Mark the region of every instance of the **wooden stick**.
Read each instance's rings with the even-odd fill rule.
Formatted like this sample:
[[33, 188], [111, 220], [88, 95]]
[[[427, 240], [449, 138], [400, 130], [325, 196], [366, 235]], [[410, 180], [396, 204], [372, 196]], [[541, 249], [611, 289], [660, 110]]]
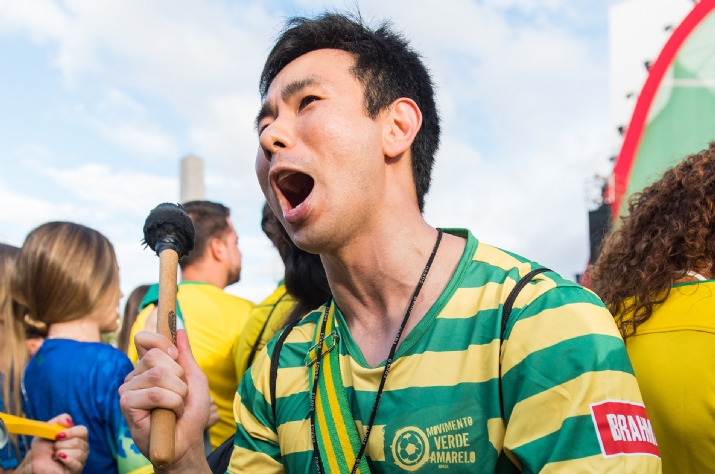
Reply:
[[[173, 249], [165, 249], [159, 254], [160, 260], [159, 296], [157, 315], [157, 333], [163, 335], [176, 344], [176, 309], [177, 275], [178, 254]], [[156, 408], [151, 412], [150, 437], [150, 461], [158, 468], [165, 469], [173, 463], [175, 451], [175, 432], [176, 416], [174, 412], [168, 409]]]

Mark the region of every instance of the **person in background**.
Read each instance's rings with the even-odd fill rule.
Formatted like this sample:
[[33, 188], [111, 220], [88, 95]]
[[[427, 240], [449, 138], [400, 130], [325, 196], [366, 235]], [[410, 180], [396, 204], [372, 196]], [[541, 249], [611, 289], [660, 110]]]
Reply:
[[130, 336], [132, 327], [140, 311], [140, 306], [142, 301], [150, 287], [150, 285], [140, 285], [131, 292], [125, 303], [124, 316], [121, 323], [121, 328], [118, 337], [117, 348], [126, 354], [131, 341]]
[[266, 203], [263, 208], [261, 227], [278, 251], [283, 261], [285, 268], [284, 278], [273, 293], [261, 303], [255, 306], [239, 340], [237, 367], [241, 373], [245, 372], [252, 364], [257, 354], [270, 339], [281, 329], [295, 319], [301, 317], [322, 304], [327, 300], [330, 291], [326, 276], [319, 255], [311, 254], [300, 249], [293, 243], [277, 217]]
[[26, 415], [35, 420], [47, 420], [61, 413], [69, 413], [75, 423], [86, 426], [89, 431], [89, 453], [86, 464], [86, 472], [109, 474], [136, 474], [153, 472], [151, 464], [138, 451], [129, 435], [125, 420], [120, 410], [117, 390], [133, 367], [126, 355], [101, 341], [101, 334], [117, 330], [118, 317], [117, 308], [121, 295], [117, 262], [112, 244], [99, 232], [78, 224], [67, 222], [51, 222], [42, 225], [30, 232], [18, 254], [11, 285], [12, 298], [20, 305], [20, 312], [37, 326], [45, 328], [46, 338], [36, 355], [31, 359], [22, 375], [22, 383]]
[[604, 301], [614, 316], [624, 338], [659, 446], [664, 474], [715, 472], [715, 384], [715, 141], [704, 151], [687, 157], [676, 166], [666, 171], [662, 178], [631, 198], [628, 212], [621, 224], [605, 241], [602, 253], [592, 270], [593, 289]]
[[[230, 210], [221, 204], [208, 201], [193, 201], [183, 204], [195, 227], [195, 248], [179, 261], [181, 276], [177, 294], [177, 326], [185, 328], [200, 368], [208, 378], [210, 394], [213, 400], [211, 416], [208, 423], [210, 443], [206, 450], [214, 449], [235, 432], [236, 427], [233, 415], [233, 401], [239, 381], [243, 374], [236, 366], [238, 341], [253, 308], [253, 302], [225, 293], [224, 288], [239, 281], [241, 268], [241, 254], [238, 247], [238, 237], [230, 218]], [[158, 284], [150, 288], [142, 303], [142, 309], [131, 330], [130, 341], [134, 341], [135, 334], [143, 330], [155, 331], [156, 325], [155, 305], [158, 300]], [[138, 357], [134, 344], [129, 344], [128, 356], [136, 364]]]
[[[27, 437], [12, 435], [5, 445], [0, 449], [0, 473], [43, 473], [47, 474], [78, 473], [82, 471], [88, 454], [87, 428], [83, 426], [73, 426], [72, 419], [69, 415], [63, 413], [48, 421], [68, 427], [55, 442], [35, 438], [29, 444]], [[15, 270], [15, 261], [19, 248], [0, 243], [0, 340], [2, 359], [0, 366], [0, 412], [23, 417], [20, 384], [15, 382], [22, 372], [27, 360], [27, 353], [24, 342], [25, 329], [23, 313], [12, 300], [10, 292], [10, 279]]]

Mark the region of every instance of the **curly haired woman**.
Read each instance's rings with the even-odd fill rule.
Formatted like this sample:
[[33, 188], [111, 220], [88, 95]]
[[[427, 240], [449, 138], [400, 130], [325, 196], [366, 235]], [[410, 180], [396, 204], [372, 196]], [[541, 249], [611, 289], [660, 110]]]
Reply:
[[658, 442], [665, 474], [715, 472], [715, 353], [715, 141], [708, 149], [688, 157], [665, 173], [661, 179], [630, 199], [628, 216], [624, 217], [621, 226], [610, 235], [592, 272], [593, 288], [614, 315], [624, 338]]

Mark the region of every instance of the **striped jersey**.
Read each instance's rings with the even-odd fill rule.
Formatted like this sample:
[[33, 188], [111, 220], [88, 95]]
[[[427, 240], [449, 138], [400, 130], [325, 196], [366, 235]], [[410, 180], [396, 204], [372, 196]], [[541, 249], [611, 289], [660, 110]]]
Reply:
[[[455, 229], [448, 232], [466, 239], [465, 251], [453, 276], [433, 306], [399, 346], [386, 383], [365, 454], [373, 473], [415, 472], [420, 473], [574, 473], [660, 473], [657, 446], [623, 342], [609, 312], [593, 293], [551, 272], [539, 275], [518, 294], [507, 326], [504, 344], [500, 347], [501, 307], [519, 279], [539, 265], [476, 240], [468, 230]], [[311, 312], [290, 332], [281, 351], [277, 374], [275, 415], [270, 403], [270, 359], [277, 337], [267, 344], [242, 380], [234, 404], [238, 432], [228, 473], [316, 473], [310, 431], [309, 373], [304, 361], [325, 308]], [[343, 316], [337, 307], [341, 375], [359, 437], [364, 434], [384, 366], [369, 367], [348, 330]], [[501, 358], [505, 420], [501, 418], [499, 394], [499, 362]]]

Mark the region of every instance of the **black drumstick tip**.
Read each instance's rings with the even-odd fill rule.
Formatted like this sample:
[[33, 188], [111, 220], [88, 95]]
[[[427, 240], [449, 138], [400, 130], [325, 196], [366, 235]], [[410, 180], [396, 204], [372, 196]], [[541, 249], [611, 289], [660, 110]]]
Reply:
[[195, 229], [191, 220], [182, 205], [169, 203], [162, 203], [152, 210], [146, 220], [143, 228], [144, 238], [144, 243], [158, 254], [167, 247], [175, 250], [180, 258], [190, 252], [194, 247]]

